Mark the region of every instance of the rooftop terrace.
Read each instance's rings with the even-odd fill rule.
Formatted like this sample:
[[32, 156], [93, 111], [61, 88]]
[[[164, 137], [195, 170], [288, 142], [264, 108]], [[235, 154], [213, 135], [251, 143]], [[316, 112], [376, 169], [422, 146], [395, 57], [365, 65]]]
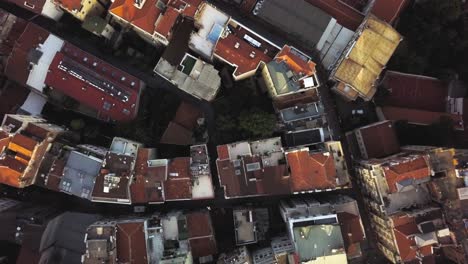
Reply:
[[216, 45], [214, 53], [217, 58], [235, 67], [233, 74], [234, 79], [237, 80], [253, 75], [262, 63], [264, 64], [270, 62], [279, 51], [279, 47], [266, 40], [241, 24], [231, 18], [228, 23]]
[[196, 52], [201, 55], [206, 59], [210, 60], [213, 55], [214, 49], [218, 40], [223, 32], [226, 25], [229, 19], [228, 15], [220, 11], [213, 6], [205, 2], [200, 6], [199, 12], [195, 16], [195, 25], [199, 28], [197, 32], [192, 34], [191, 39], [190, 37], [189, 47]]

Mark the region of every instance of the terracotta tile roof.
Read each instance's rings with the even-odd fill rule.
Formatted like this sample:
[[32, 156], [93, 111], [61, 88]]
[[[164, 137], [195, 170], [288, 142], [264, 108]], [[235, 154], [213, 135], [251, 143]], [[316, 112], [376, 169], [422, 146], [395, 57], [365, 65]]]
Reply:
[[189, 170], [190, 166], [190, 157], [183, 157], [181, 158], [176, 158], [170, 161], [168, 169], [168, 176], [166, 182], [164, 183], [164, 187], [166, 200], [171, 200], [192, 199], [192, 182], [191, 175]]
[[217, 247], [210, 215], [209, 211], [200, 211], [196, 212], [191, 212], [186, 215], [187, 223], [187, 227], [189, 235], [189, 241], [192, 253], [195, 258], [213, 255], [217, 254]]
[[409, 5], [411, 1], [407, 0], [376, 0], [371, 10], [372, 13], [381, 19], [389, 23], [393, 23], [399, 16], [405, 8]]
[[179, 106], [173, 121], [186, 128], [191, 130], [192, 129], [197, 125], [197, 119], [203, 116], [203, 113], [200, 108], [190, 103], [188, 103], [184, 101]]
[[[130, 187], [131, 197], [132, 203], [160, 203], [164, 202], [164, 192], [163, 194], [164, 181], [166, 177], [166, 166], [148, 167], [148, 162], [152, 157], [154, 150], [146, 148], [139, 148], [137, 156], [135, 163], [135, 168], [134, 170], [135, 174], [134, 181]], [[162, 189], [158, 190], [158, 185]]]
[[[132, 16], [130, 12], [124, 14], [126, 14], [123, 18], [130, 23], [143, 30], [151, 34], [153, 34], [155, 30], [155, 25], [162, 12], [156, 5], [159, 0], [147, 0], [144, 5], [141, 9], [137, 9], [134, 5], [134, 0], [127, 0], [126, 2], [127, 6], [127, 10], [133, 9], [135, 13]], [[118, 10], [115, 10], [115, 13], [118, 14]], [[114, 8], [110, 11], [114, 13]], [[161, 2], [167, 3], [167, 0]], [[130, 14], [131, 16], [126, 16]]]
[[213, 235], [211, 220], [209, 212], [203, 211], [199, 211], [201, 212], [195, 212], [189, 213], [186, 215], [187, 223], [187, 227], [189, 234], [189, 238], [200, 237], [209, 236]]
[[359, 12], [351, 7], [345, 4], [339, 0], [305, 0], [309, 3], [321, 9], [327, 13], [335, 18], [339, 24], [353, 31], [356, 30], [363, 20], [365, 16]]
[[195, 258], [207, 256], [214, 255], [218, 252], [217, 251], [216, 241], [214, 237], [203, 237], [205, 238], [190, 239], [189, 241], [192, 254]]
[[164, 183], [164, 186], [166, 201], [177, 200], [187, 200], [192, 198], [192, 192], [191, 190], [192, 184], [190, 179], [178, 179], [174, 180], [169, 180]]
[[291, 52], [291, 47], [285, 45], [281, 51], [276, 55], [275, 59], [277, 62], [284, 61], [292, 71], [301, 76], [310, 76], [314, 74], [315, 74], [315, 63], [311, 61], [310, 60], [306, 61], [302, 58]]
[[291, 191], [295, 192], [308, 191], [322, 189], [332, 188], [336, 187], [336, 181], [337, 177], [336, 173], [335, 164], [332, 156], [328, 153], [309, 153], [309, 149], [303, 149], [286, 153], [286, 157], [291, 173]]
[[[98, 176], [96, 178], [95, 184], [92, 195], [93, 201], [110, 202], [117, 202], [130, 200], [129, 183], [132, 171], [131, 170], [131, 165], [135, 158], [129, 156], [116, 154], [108, 151]], [[117, 184], [111, 184], [110, 180], [106, 181], [106, 175], [114, 177], [119, 181]]]
[[35, 13], [36, 14], [41, 14], [41, 13], [46, 2], [46, 0], [5, 0], [12, 3], [13, 3], [18, 6], [31, 11]]
[[146, 241], [144, 229], [144, 222], [143, 221], [139, 222], [122, 222], [117, 224], [117, 233], [116, 237], [117, 247], [117, 258], [120, 263], [139, 263], [143, 264], [148, 263], [147, 256], [146, 245]]
[[178, 123], [171, 121], [165, 131], [160, 140], [160, 143], [164, 144], [183, 145], [191, 145], [193, 142], [193, 135], [192, 131], [186, 128]]
[[[168, 39], [170, 39], [171, 32], [180, 14], [193, 18], [202, 0], [185, 0], [187, 1], [177, 0], [147, 0], [141, 8], [137, 8], [134, 4], [134, 0], [116, 0], [109, 9], [109, 12], [143, 30], [150, 34], [157, 32]], [[162, 3], [166, 6], [166, 10], [159, 9], [157, 5], [158, 1]]]
[[37, 141], [29, 137], [27, 137], [21, 134], [16, 134], [11, 138], [11, 142], [10, 145], [13, 143], [23, 148], [32, 152], [38, 143]]
[[81, 6], [82, 0], [53, 0], [57, 3], [61, 5], [61, 7], [67, 10], [71, 11], [75, 10], [79, 10]]
[[390, 121], [385, 121], [376, 123], [357, 129], [360, 133], [362, 137], [363, 144], [367, 153], [367, 159], [376, 158], [382, 158], [400, 152], [400, 146], [393, 123]]
[[398, 190], [396, 184], [405, 180], [420, 180], [431, 176], [431, 170], [427, 156], [412, 156], [407, 158], [392, 160], [392, 164], [384, 165], [383, 167], [388, 186], [391, 193], [397, 192]]
[[[105, 120], [128, 121], [133, 119], [137, 115], [140, 94], [143, 84], [140, 80], [87, 53], [66, 42], [61, 52], [57, 53], [50, 66], [45, 82], [49, 86], [62, 93], [73, 98], [83, 104], [96, 110], [98, 114], [98, 118]], [[76, 74], [81, 77], [76, 77]]]
[[441, 118], [445, 117], [450, 118], [453, 122], [455, 128], [462, 130], [466, 127], [465, 126], [462, 115], [453, 114], [442, 112], [433, 112], [414, 109], [386, 106], [380, 108], [385, 119], [390, 120], [398, 121], [399, 120], [405, 120], [409, 123], [423, 125], [429, 125], [440, 121]]
[[245, 164], [257, 162], [261, 161], [260, 157], [244, 157], [241, 161], [242, 166], [238, 168], [234, 167], [233, 161], [229, 160], [217, 160], [218, 173], [221, 185], [225, 187], [225, 195], [230, 198], [248, 196], [271, 195], [275, 195], [288, 194], [290, 191], [289, 186], [290, 184], [286, 165], [282, 165], [263, 167], [259, 170], [252, 172], [245, 171]]
[[398, 250], [402, 261], [407, 262], [414, 261], [417, 255], [421, 256], [426, 257], [433, 255], [433, 245], [427, 245], [420, 247], [417, 246], [413, 235], [421, 234], [417, 226], [416, 218], [405, 214], [398, 214], [391, 217], [394, 227], [393, 229], [395, 237]]
[[446, 102], [448, 95], [448, 85], [442, 81], [435, 78], [417, 75], [408, 74], [391, 71], [387, 71], [381, 83], [383, 87], [389, 90], [389, 96], [385, 97], [384, 104], [388, 106], [400, 107], [437, 112], [446, 112]]
[[161, 16], [154, 30], [163, 36], [164, 36], [168, 39], [170, 39], [170, 34], [179, 16], [179, 12], [175, 9], [171, 7], [169, 7]]
[[[265, 41], [254, 33], [244, 28], [239, 24], [231, 19], [229, 22], [229, 29], [234, 31], [219, 39], [215, 47], [214, 54], [223, 60], [236, 68], [233, 74], [234, 76], [238, 76], [255, 71], [261, 63], [266, 63], [270, 62], [278, 51], [276, 47]], [[257, 48], [253, 46], [243, 38], [247, 35], [259, 42], [261, 46]], [[252, 56], [253, 52], [255, 55]]]
[[229, 159], [229, 150], [227, 145], [219, 145], [221, 146], [217, 146], [217, 151], [218, 159], [221, 160]]
[[14, 46], [13, 50], [7, 60], [5, 68], [5, 75], [10, 79], [20, 84], [21, 85], [25, 86], [29, 75], [29, 63], [27, 58], [29, 51], [34, 49], [40, 44], [44, 42], [49, 35], [49, 32], [42, 28], [32, 23], [28, 23], [24, 31], [16, 42]]
[[[4, 26], [0, 28], [1, 32], [0, 39], [0, 54], [10, 54], [16, 42], [24, 31], [28, 23], [28, 22], [11, 14], [7, 12], [2, 10], [0, 13], [0, 24]], [[9, 26], [11, 22], [13, 23], [11, 27]]]

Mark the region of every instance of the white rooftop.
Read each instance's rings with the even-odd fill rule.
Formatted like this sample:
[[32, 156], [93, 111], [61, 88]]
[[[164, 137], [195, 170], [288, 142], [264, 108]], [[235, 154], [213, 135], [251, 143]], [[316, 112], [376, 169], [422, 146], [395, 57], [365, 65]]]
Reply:
[[205, 3], [202, 8], [200, 12], [196, 15], [195, 20], [195, 25], [200, 25], [200, 29], [197, 33], [192, 35], [190, 39], [189, 46], [195, 51], [206, 58], [211, 59], [215, 46], [225, 27], [229, 19], [228, 15], [218, 10], [214, 7], [206, 3]]
[[38, 49], [42, 54], [38, 61], [37, 65], [33, 65], [27, 80], [27, 85], [33, 88], [42, 93], [43, 89], [45, 86], [45, 80], [48, 73], [48, 70], [57, 52], [61, 50], [65, 42], [51, 33], [47, 38], [44, 43], [39, 45]]
[[198, 176], [194, 183], [192, 187], [192, 198], [195, 199], [204, 199], [213, 198], [214, 196], [214, 191], [212, 183], [211, 176], [209, 175], [201, 175], [203, 176]]

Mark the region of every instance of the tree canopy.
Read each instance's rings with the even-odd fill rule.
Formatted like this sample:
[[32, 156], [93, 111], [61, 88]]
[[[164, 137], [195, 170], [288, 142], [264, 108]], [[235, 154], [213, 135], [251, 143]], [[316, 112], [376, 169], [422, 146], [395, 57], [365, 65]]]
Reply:
[[404, 37], [403, 41], [400, 45], [388, 66], [392, 70], [432, 76], [444, 79], [452, 73], [457, 73], [460, 77], [466, 81], [468, 70], [465, 66], [466, 59], [468, 55], [468, 31], [464, 21], [461, 4], [461, 0], [424, 0], [416, 3], [404, 13], [401, 16], [397, 29]]

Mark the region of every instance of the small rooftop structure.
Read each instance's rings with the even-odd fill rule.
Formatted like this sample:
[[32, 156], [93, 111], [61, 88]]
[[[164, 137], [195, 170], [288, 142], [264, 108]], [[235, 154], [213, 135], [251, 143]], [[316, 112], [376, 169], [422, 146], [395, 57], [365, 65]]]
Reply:
[[295, 48], [285, 45], [279, 53], [275, 56], [274, 60], [266, 64], [266, 67], [262, 70], [262, 75], [268, 88], [271, 97], [276, 101], [279, 97], [305, 91], [309, 89], [316, 88], [320, 85], [316, 76], [315, 63], [311, 61], [311, 58]]
[[131, 200], [130, 185], [132, 181], [135, 164], [135, 160], [137, 156], [138, 150], [143, 144], [122, 138], [115, 137], [110, 148], [105, 157], [98, 175], [96, 179], [94, 188], [92, 194], [92, 201], [98, 202], [119, 203], [130, 204]]
[[240, 246], [241, 245], [252, 244], [265, 239], [265, 234], [268, 230], [269, 226], [269, 219], [268, 210], [263, 208], [238, 208], [233, 210], [233, 215], [234, 221], [236, 245]]
[[280, 48], [232, 18], [230, 18], [215, 47], [214, 56], [220, 60], [234, 67], [233, 76], [234, 80], [239, 80], [244, 79], [253, 75], [265, 64], [271, 61], [275, 55], [279, 52]]
[[108, 221], [102, 222], [97, 222], [88, 227], [85, 238], [86, 248], [86, 252], [83, 256], [82, 261], [85, 264], [96, 264], [104, 262], [111, 263], [117, 263], [117, 243], [116, 241], [117, 229], [114, 222]]
[[400, 34], [388, 24], [371, 15], [362, 24], [356, 32], [354, 38], [348, 45], [341, 57], [333, 68], [330, 75], [330, 79], [336, 81], [336, 85], [331, 89], [348, 100], [355, 100], [358, 96], [367, 101], [372, 99], [377, 89], [376, 82], [380, 74], [398, 46], [402, 38]]
[[400, 150], [400, 146], [397, 137], [393, 122], [389, 121], [382, 121], [380, 122], [374, 123], [354, 130], [346, 134], [350, 147], [355, 158], [369, 159], [376, 158], [383, 158], [398, 153]]

